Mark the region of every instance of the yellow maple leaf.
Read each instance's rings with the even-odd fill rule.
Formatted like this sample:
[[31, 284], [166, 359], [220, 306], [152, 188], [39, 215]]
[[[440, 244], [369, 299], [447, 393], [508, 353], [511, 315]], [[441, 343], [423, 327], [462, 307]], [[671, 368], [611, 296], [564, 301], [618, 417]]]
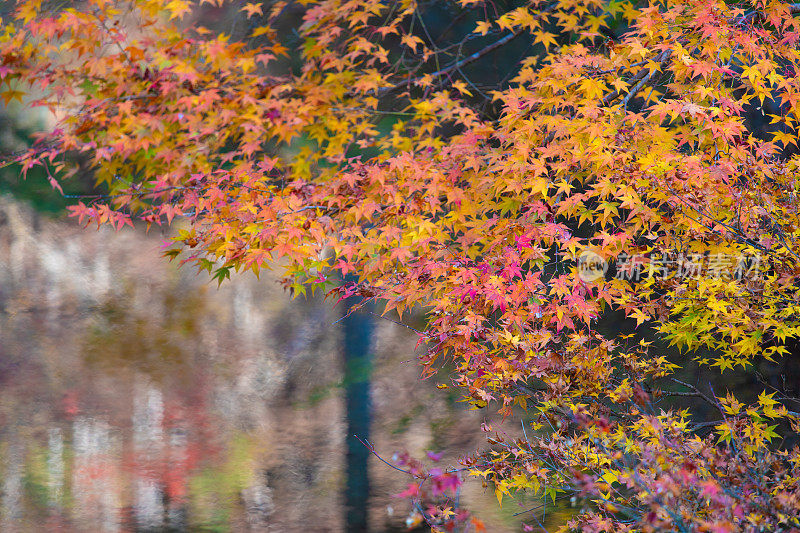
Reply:
[[401, 42], [407, 46], [412, 49], [412, 51], [416, 53], [417, 47], [423, 45], [423, 41], [418, 37], [410, 34], [406, 34], [401, 37]]
[[247, 13], [247, 18], [250, 18], [256, 14], [263, 15], [262, 6], [261, 4], [252, 3], [248, 3], [240, 10]]
[[452, 85], [459, 93], [464, 94], [468, 96], [472, 96], [472, 93], [466, 88], [466, 84], [461, 80], [455, 81]]
[[170, 20], [177, 18], [181, 18], [190, 11], [190, 3], [184, 0], [172, 0], [165, 6], [170, 13]]
[[473, 33], [478, 33], [481, 35], [486, 35], [491, 27], [491, 23], [486, 21], [481, 21], [477, 22], [476, 27], [473, 31]]
[[537, 32], [536, 37], [534, 41], [535, 43], [541, 42], [545, 47], [548, 51], [550, 46], [552, 43], [553, 45], [557, 44], [555, 35], [551, 33], [547, 32]]

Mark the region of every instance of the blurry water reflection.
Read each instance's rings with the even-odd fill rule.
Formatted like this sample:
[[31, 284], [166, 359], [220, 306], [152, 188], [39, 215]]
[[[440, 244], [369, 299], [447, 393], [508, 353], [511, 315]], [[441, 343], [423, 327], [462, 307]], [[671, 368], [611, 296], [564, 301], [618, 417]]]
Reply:
[[[319, 301], [293, 301], [271, 280], [240, 277], [218, 289], [205, 278], [169, 265], [159, 257], [160, 238], [132, 232], [83, 231], [69, 223], [44, 221], [7, 199], [0, 199], [0, 484], [2, 531], [198, 531], [347, 531], [345, 507], [346, 451], [345, 391], [350, 377], [343, 371], [341, 326], [331, 326], [341, 311]], [[388, 454], [403, 449], [422, 456], [426, 450], [446, 450], [443, 463], [455, 464], [457, 456], [482, 446], [478, 428], [484, 413], [468, 412], [433, 381], [420, 382], [412, 351], [415, 341], [408, 331], [384, 320], [375, 325], [371, 377], [372, 441]], [[390, 496], [404, 489], [407, 479], [370, 458], [368, 516], [371, 531], [403, 530], [408, 508]], [[464, 497], [493, 531], [517, 531], [516, 507], [497, 509], [492, 491], [470, 483]]]

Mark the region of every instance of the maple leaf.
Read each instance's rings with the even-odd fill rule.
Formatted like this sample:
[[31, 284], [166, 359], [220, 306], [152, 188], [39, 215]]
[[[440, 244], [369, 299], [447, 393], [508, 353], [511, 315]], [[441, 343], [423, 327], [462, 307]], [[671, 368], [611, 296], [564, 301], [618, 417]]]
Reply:
[[401, 37], [401, 42], [410, 48], [414, 52], [416, 52], [418, 46], [423, 46], [423, 41], [418, 37], [410, 34], [406, 34]]
[[464, 94], [468, 96], [472, 96], [472, 93], [467, 90], [466, 85], [463, 81], [459, 80], [456, 81], [452, 83], [452, 87], [456, 89], [459, 93]]
[[538, 43], [542, 43], [544, 45], [545, 49], [549, 49], [551, 45], [556, 45], [557, 43], [555, 35], [547, 32], [537, 32], [535, 37], [534, 42]]
[[706, 111], [705, 107], [689, 102], [691, 103], [685, 103], [681, 108], [681, 113], [687, 113], [693, 117], [698, 114], [702, 114]]
[[481, 35], [486, 35], [491, 27], [491, 22], [487, 21], [479, 21], [476, 23], [476, 27], [473, 31], [474, 33], [478, 33]]
[[189, 1], [183, 0], [172, 0], [166, 4], [166, 8], [170, 13], [170, 20], [177, 18], [181, 18], [191, 10], [191, 5]]
[[[262, 7], [262, 3], [246, 3], [244, 7], [243, 6], [241, 10], [247, 14], [247, 18], [251, 18], [253, 16], [257, 14], [259, 15], [263, 15]], [[253, 36], [257, 36], [255, 33], [255, 31]]]

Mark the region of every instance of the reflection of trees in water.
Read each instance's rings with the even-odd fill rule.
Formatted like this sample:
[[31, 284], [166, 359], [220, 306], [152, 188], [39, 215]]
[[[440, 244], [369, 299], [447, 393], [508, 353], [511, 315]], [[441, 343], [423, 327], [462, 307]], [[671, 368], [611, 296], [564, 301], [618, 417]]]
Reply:
[[[484, 413], [466, 413], [431, 381], [421, 383], [411, 350], [416, 340], [386, 320], [374, 322], [373, 366], [356, 361], [345, 375], [340, 348], [347, 334], [342, 325], [330, 326], [342, 311], [316, 301], [291, 301], [275, 283], [239, 278], [219, 289], [188, 271], [177, 271], [158, 257], [158, 241], [128, 231], [111, 236], [45, 220], [35, 231], [29, 214], [6, 200], [0, 202], [0, 419], [1, 530], [5, 531], [53, 529], [98, 531], [149, 527], [160, 531], [204, 527], [222, 530], [345, 531], [346, 494], [368, 502], [366, 509], [371, 531], [402, 530], [408, 510], [389, 496], [402, 490], [407, 479], [370, 459], [367, 467], [351, 465], [350, 472], [370, 473], [369, 490], [348, 490], [346, 434], [369, 432], [378, 449], [388, 454], [406, 448], [420, 456], [433, 447], [451, 450], [446, 462], [482, 445], [475, 430]], [[497, 531], [505, 531], [504, 514], [497, 515], [492, 492], [473, 484], [466, 496]], [[351, 329], [351, 340], [367, 343], [366, 322]], [[369, 353], [368, 347], [351, 347], [354, 354]], [[389, 504], [397, 508], [391, 518], [386, 512]], [[351, 417], [345, 417], [349, 397]]]
[[164, 373], [176, 374], [181, 377], [190, 378], [192, 365], [203, 363], [198, 334], [199, 328], [198, 318], [205, 310], [205, 291], [189, 291], [179, 294], [168, 292], [157, 294], [160, 301], [154, 302], [152, 308], [137, 312], [131, 305], [135, 290], [133, 286], [127, 286], [123, 293], [104, 300], [92, 315], [93, 323], [88, 333], [82, 352], [88, 365], [94, 368], [135, 368], [157, 382], [165, 378]]

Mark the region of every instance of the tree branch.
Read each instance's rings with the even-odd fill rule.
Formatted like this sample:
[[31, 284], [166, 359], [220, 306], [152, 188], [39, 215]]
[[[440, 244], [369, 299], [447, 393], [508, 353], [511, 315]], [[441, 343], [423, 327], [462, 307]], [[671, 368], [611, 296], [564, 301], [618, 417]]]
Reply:
[[[632, 78], [631, 82], [636, 84], [626, 96], [623, 103], [627, 105], [627, 104], [630, 99], [643, 88], [652, 77], [653, 71], [646, 68], [644, 68]], [[671, 57], [672, 52], [671, 50], [667, 50], [660, 53], [654, 60], [659, 62], [659, 68], [662, 69], [667, 63]], [[616, 90], [603, 97], [602, 105], [607, 106], [614, 102], [620, 95], [620, 91]]]
[[435, 79], [446, 76], [468, 64], [472, 63], [489, 53], [506, 44], [522, 34], [518, 32], [516, 33], [511, 33], [480, 50], [448, 66], [434, 72], [402, 82], [392, 87], [387, 87], [378, 91], [378, 97], [387, 95], [402, 89], [405, 85], [409, 87], [417, 83], [425, 76], [429, 76]]
[[[503, 46], [522, 34], [522, 31], [515, 31], [501, 38], [493, 43], [458, 61], [434, 72], [422, 75], [398, 84], [394, 86], [381, 89], [377, 92], [378, 97], [382, 97], [400, 90], [404, 87], [409, 87], [417, 83], [425, 76], [429, 76], [435, 79], [447, 76], [469, 64], [474, 62], [495, 50]], [[552, 4], [539, 12], [537, 18], [541, 17], [555, 9], [556, 4]]]

